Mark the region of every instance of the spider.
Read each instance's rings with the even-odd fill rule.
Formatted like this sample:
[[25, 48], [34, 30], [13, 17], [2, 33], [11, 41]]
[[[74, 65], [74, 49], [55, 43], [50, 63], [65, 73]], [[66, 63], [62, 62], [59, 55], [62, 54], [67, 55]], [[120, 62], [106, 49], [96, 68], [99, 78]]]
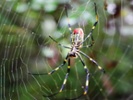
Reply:
[[[87, 58], [96, 65], [98, 69], [102, 71], [104, 73], [105, 73], [104, 69], [100, 66], [99, 65], [96, 61], [84, 53], [85, 52], [83, 52], [79, 50], [83, 47], [89, 47], [93, 46], [94, 42], [93, 36], [92, 35], [93, 31], [95, 28], [98, 22], [98, 18], [97, 11], [96, 3], [94, 3], [95, 9], [96, 21], [92, 27], [91, 31], [89, 33], [85, 39], [84, 38], [84, 33], [82, 29], [83, 28], [75, 28], [72, 32], [72, 29], [68, 19], [68, 27], [71, 34], [71, 47], [66, 46], [59, 43], [54, 39], [50, 36], [49, 37], [60, 46], [65, 48], [70, 49], [70, 50], [67, 55], [62, 64], [57, 67], [50, 72], [48, 73], [42, 73], [38, 74], [34, 73], [30, 73], [28, 74], [37, 75], [50, 75], [57, 71], [58, 70], [62, 67], [67, 63], [68, 63], [67, 69], [67, 73], [66, 74], [62, 85], [59, 91], [56, 93], [46, 96], [43, 97], [50, 97], [55, 95], [63, 91], [63, 90], [68, 78], [68, 76], [70, 72], [71, 65], [70, 64], [71, 58], [79, 58], [83, 66], [86, 73], [86, 81], [84, 91], [82, 95], [86, 95], [88, 91], [89, 79], [90, 75], [89, 70], [86, 65], [81, 55], [85, 56]], [[82, 46], [83, 44], [90, 36], [92, 42], [91, 44], [86, 46]], [[67, 18], [68, 18], [68, 15], [67, 9], [65, 6], [65, 10]], [[80, 97], [82, 96], [80, 96], [76, 98], [74, 99], [76, 99]]]

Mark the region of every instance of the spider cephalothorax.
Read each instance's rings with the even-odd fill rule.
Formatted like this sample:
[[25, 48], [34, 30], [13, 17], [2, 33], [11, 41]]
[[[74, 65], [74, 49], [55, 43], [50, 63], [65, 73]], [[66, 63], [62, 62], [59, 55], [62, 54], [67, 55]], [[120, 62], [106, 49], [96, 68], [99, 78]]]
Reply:
[[[64, 59], [63, 63], [56, 68], [51, 71], [52, 72], [39, 74], [30, 73], [30, 74], [35, 75], [50, 75], [52, 74], [62, 67], [67, 63], [68, 63], [67, 69], [67, 73], [66, 74], [62, 85], [59, 91], [58, 92], [51, 95], [46, 96], [45, 94], [44, 97], [51, 97], [57, 94], [63, 90], [68, 78], [68, 74], [69, 75], [71, 66], [70, 63], [71, 58], [75, 57], [79, 58], [79, 59], [81, 62], [84, 68], [86, 75], [86, 81], [84, 91], [84, 93], [79, 96], [73, 99], [76, 99], [82, 96], [82, 95], [86, 95], [88, 91], [89, 83], [89, 79], [90, 75], [89, 70], [86, 65], [81, 55], [85, 56], [87, 58], [97, 66], [97, 68], [103, 72], [104, 72], [104, 69], [101, 67], [99, 65], [96, 61], [84, 53], [85, 52], [80, 51], [80, 48], [90, 47], [93, 46], [94, 42], [93, 36], [92, 35], [93, 31], [95, 28], [98, 22], [98, 17], [97, 12], [96, 3], [94, 3], [95, 8], [96, 20], [96, 21], [93, 26], [88, 35], [84, 38], [84, 33], [82, 29], [83, 28], [77, 28], [72, 31], [71, 26], [68, 21], [68, 25], [71, 36], [71, 47], [63, 45], [59, 43], [53, 38], [50, 35], [49, 37], [60, 46], [66, 48], [70, 50], [67, 54], [66, 58]], [[83, 46], [83, 43], [89, 38], [90, 36], [90, 38], [92, 42], [92, 43], [86, 46]], [[67, 9], [66, 10], [65, 9], [66, 13], [68, 19]]]

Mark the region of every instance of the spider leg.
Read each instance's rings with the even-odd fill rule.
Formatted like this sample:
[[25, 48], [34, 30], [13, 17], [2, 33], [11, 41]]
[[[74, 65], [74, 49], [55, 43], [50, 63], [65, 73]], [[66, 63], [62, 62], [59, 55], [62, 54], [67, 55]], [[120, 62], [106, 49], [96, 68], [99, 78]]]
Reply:
[[84, 69], [87, 75], [86, 76], [86, 80], [85, 89], [83, 94], [86, 95], [88, 91], [89, 79], [89, 75], [90, 77], [89, 71], [82, 58], [80, 54], [78, 53], [77, 52], [78, 57], [79, 57], [81, 62], [84, 67]]
[[57, 71], [58, 70], [66, 64], [68, 57], [68, 55], [67, 55], [62, 64], [51, 71], [52, 72], [46, 73], [39, 73], [41, 74], [35, 73], [30, 73], [30, 72], [27, 74], [36, 75], [50, 75]]
[[81, 48], [88, 48], [93, 46], [93, 44], [89, 44], [91, 45], [82, 46]]
[[86, 73], [86, 81], [85, 86], [84, 93], [79, 96], [75, 98], [67, 99], [65, 100], [75, 100], [83, 96], [84, 95], [86, 95], [88, 91], [89, 79], [90, 76], [89, 71], [84, 62], [80, 54], [77, 52], [76, 54], [79, 58], [81, 62], [84, 67], [84, 69]]
[[51, 39], [60, 46], [68, 49], [71, 49], [71, 47], [66, 46], [59, 43], [53, 38], [50, 36], [48, 37]]
[[83, 44], [90, 36], [92, 41], [92, 46], [94, 44], [94, 40], [92, 35], [93, 31], [95, 28], [98, 22], [98, 17], [97, 10], [96, 3], [94, 3], [95, 9], [96, 21], [93, 25], [91, 30], [87, 36], [84, 40], [84, 41], [80, 43]]
[[105, 70], [100, 66], [99, 65], [96, 61], [81, 51], [78, 51], [78, 52], [86, 57], [95, 64], [98, 68], [100, 70], [104, 73], [105, 73]]
[[61, 88], [59, 92], [63, 92], [61, 91], [63, 90], [68, 78], [68, 76], [70, 72], [70, 59], [69, 57], [68, 62], [67, 73], [66, 72], [65, 78], [61, 87]]
[[63, 91], [65, 85], [67, 81], [69, 73], [70, 73], [70, 59], [69, 57], [68, 61], [67, 74], [66, 72], [65, 78], [61, 87], [59, 91], [53, 94], [47, 96], [45, 95], [42, 96], [46, 97], [50, 97], [54, 96]]

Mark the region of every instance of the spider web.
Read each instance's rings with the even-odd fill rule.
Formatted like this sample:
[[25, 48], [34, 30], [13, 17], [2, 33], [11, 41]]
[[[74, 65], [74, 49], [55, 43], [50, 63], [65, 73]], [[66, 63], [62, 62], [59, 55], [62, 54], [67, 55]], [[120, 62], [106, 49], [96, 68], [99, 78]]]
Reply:
[[[70, 34], [68, 28], [68, 23], [67, 18], [65, 14], [64, 8], [64, 4], [66, 4], [68, 11], [69, 21], [73, 29], [79, 27], [83, 28], [86, 37], [93, 25], [95, 21], [94, 2], [96, 2], [98, 10], [99, 22], [94, 31], [93, 35], [95, 42], [94, 46], [90, 48], [84, 48], [80, 50], [85, 53], [91, 57], [101, 66], [105, 69], [106, 73], [102, 74], [97, 68], [97, 66], [84, 57], [83, 58], [91, 74], [89, 88], [87, 96], [83, 96], [78, 100], [103, 100], [101, 99], [110, 100], [122, 100], [120, 99], [133, 100], [133, 86], [132, 88], [133, 80], [132, 78], [133, 74], [132, 60], [133, 54], [132, 41], [133, 29], [132, 31], [133, 23], [133, 16], [132, 9], [133, 5], [132, 0], [127, 1], [121, 0], [106, 0], [108, 5], [106, 11], [104, 8], [104, 0], [98, 0], [100, 1], [92, 0], [83, 0], [85, 1], [77, 0], [55, 0], [57, 1], [51, 0], [47, 1], [39, 0], [32, 0], [28, 1], [24, 0], [7, 0], [5, 1], [0, 1], [0, 44], [1, 48], [0, 53], [0, 87], [1, 85], [0, 94], [0, 99], [3, 100], [46, 100], [62, 100], [66, 98], [74, 98], [80, 96], [84, 92], [84, 88], [86, 76], [85, 72], [81, 63], [79, 59], [72, 59], [71, 64], [71, 70], [66, 84], [64, 90], [60, 93], [52, 97], [44, 97], [44, 95], [50, 95], [55, 93], [59, 91], [63, 82], [65, 75], [67, 71], [67, 64], [62, 68], [53, 74], [51, 75], [29, 75], [28, 72], [35, 73], [47, 73], [61, 64], [67, 54], [69, 50], [59, 46], [47, 36], [51, 35], [55, 40], [64, 45], [70, 46]], [[89, 38], [83, 45], [91, 44]]]

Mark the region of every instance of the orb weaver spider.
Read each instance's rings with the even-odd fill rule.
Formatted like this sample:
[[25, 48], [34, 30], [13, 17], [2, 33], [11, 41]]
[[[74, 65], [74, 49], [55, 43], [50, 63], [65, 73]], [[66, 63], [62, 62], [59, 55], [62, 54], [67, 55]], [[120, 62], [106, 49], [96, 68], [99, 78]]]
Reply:
[[[70, 72], [71, 65], [70, 64], [71, 58], [75, 58], [78, 57], [82, 64], [86, 73], [86, 81], [84, 90], [83, 94], [82, 93], [79, 97], [73, 98], [76, 99], [82, 96], [83, 95], [86, 95], [88, 91], [89, 79], [90, 75], [89, 70], [86, 65], [81, 55], [85, 56], [87, 58], [96, 65], [98, 69], [102, 71], [104, 73], [105, 73], [104, 69], [100, 66], [99, 65], [96, 61], [84, 53], [85, 52], [83, 52], [79, 50], [83, 47], [89, 47], [93, 46], [94, 42], [93, 36], [92, 35], [93, 31], [95, 28], [98, 22], [98, 18], [97, 11], [96, 3], [94, 3], [95, 9], [96, 22], [93, 25], [91, 30], [85, 39], [84, 38], [84, 33], [82, 29], [83, 28], [75, 28], [72, 32], [72, 29], [68, 19], [68, 27], [71, 34], [71, 47], [66, 46], [59, 43], [54, 39], [50, 36], [48, 37], [50, 38], [56, 43], [60, 46], [65, 48], [70, 49], [70, 53], [69, 51], [68, 53], [62, 64], [57, 67], [50, 72], [48, 73], [42, 73], [38, 74], [34, 73], [30, 73], [28, 74], [35, 75], [50, 75], [57, 71], [58, 70], [62, 67], [67, 63], [68, 63], [67, 69], [67, 73], [66, 74], [62, 85], [59, 91], [58, 92], [51, 95], [46, 96], [44, 95], [42, 96], [47, 97], [51, 97], [63, 91], [63, 90], [68, 78], [68, 76]], [[83, 44], [90, 36], [92, 42], [91, 44], [86, 46], [82, 46]], [[65, 10], [67, 18], [68, 18], [68, 15], [67, 9], [65, 6]]]

